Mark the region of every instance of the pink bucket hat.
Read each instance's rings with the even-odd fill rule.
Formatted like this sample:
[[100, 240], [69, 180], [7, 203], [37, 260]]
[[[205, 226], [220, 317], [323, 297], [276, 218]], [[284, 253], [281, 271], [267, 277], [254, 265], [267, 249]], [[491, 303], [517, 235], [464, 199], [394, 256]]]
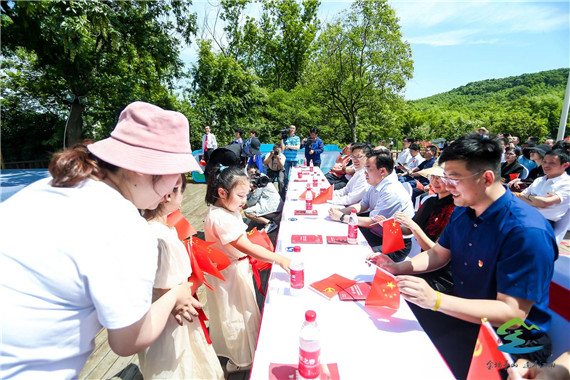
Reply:
[[184, 173], [192, 171], [203, 172], [193, 156], [189, 140], [189, 126], [187, 118], [179, 112], [164, 110], [157, 106], [143, 102], [132, 102], [121, 113], [117, 124], [110, 137], [91, 144], [87, 146], [88, 150], [97, 157], [109, 163], [122, 168], [144, 174], [161, 175]]

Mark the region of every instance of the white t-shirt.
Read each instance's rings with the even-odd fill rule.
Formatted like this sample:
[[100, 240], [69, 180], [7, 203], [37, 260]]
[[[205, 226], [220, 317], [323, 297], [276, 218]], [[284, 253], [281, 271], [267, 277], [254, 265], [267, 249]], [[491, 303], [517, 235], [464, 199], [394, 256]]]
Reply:
[[411, 155], [409, 153], [409, 148], [406, 148], [401, 151], [395, 163], [395, 166], [402, 165], [406, 165]]
[[0, 349], [0, 378], [55, 378], [59, 379], [77, 377], [94, 347], [94, 338], [102, 326], [111, 329], [127, 327], [140, 320], [150, 308], [153, 282], [157, 266], [157, 241], [134, 205], [115, 190], [103, 182], [87, 180], [75, 188], [56, 188], [49, 185], [50, 177], [25, 188], [0, 205], [0, 286], [2, 302], [0, 313], [3, 328]]
[[536, 196], [546, 197], [548, 193], [556, 194], [560, 198], [561, 202], [547, 207], [537, 207], [537, 210], [547, 219], [555, 222], [559, 220], [567, 213], [570, 206], [570, 176], [565, 172], [561, 175], [552, 179], [548, 179], [546, 175], [539, 177], [528, 187], [521, 193]]

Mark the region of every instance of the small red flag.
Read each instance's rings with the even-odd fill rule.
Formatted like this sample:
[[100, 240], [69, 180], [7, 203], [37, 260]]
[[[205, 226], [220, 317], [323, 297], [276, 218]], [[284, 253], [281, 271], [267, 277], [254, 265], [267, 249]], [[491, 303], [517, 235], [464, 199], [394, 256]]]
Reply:
[[365, 302], [365, 306], [385, 306], [394, 309], [398, 309], [400, 304], [400, 292], [395, 277], [387, 272], [377, 268], [375, 276], [368, 296]]
[[[306, 196], [306, 194], [308, 190], [304, 191], [299, 197], [300, 198], [298, 199], [305, 200]], [[313, 195], [313, 203], [315, 199], [316, 197], [316, 193], [311, 190], [310, 190]]]
[[333, 191], [334, 186], [332, 185], [328, 187], [326, 191], [320, 194], [313, 200], [313, 204], [321, 204], [326, 203], [326, 201], [334, 199], [333, 198]]
[[419, 180], [415, 179], [416, 187], [417, 188], [420, 190], [424, 190], [424, 186]]
[[[273, 252], [274, 252], [274, 247], [266, 232], [257, 230], [257, 228], [254, 228], [247, 233], [248, 240], [253, 243], [261, 246]], [[255, 265], [258, 271], [271, 269], [272, 264], [267, 262], [260, 261], [256, 261]]]
[[383, 221], [383, 236], [382, 253], [386, 254], [400, 250], [406, 247], [405, 246], [401, 229], [400, 224], [392, 218]]
[[182, 241], [197, 233], [197, 232], [182, 214], [179, 208], [167, 216], [167, 225], [172, 228], [173, 227], [177, 230], [178, 238]]
[[344, 277], [337, 274], [334, 274], [320, 281], [315, 282], [310, 285], [311, 288], [327, 298], [330, 299], [336, 295], [340, 291], [348, 288], [354, 285], [356, 281], [348, 279]]
[[498, 350], [500, 340], [494, 332], [488, 330], [493, 328], [487, 322], [482, 322], [475, 346], [472, 359], [467, 377], [467, 380], [488, 379], [502, 379], [499, 370], [510, 367], [512, 360], [508, 354], [506, 355], [502, 352]]
[[517, 178], [519, 178], [519, 173], [510, 173], [509, 176], [511, 181], [512, 181]]

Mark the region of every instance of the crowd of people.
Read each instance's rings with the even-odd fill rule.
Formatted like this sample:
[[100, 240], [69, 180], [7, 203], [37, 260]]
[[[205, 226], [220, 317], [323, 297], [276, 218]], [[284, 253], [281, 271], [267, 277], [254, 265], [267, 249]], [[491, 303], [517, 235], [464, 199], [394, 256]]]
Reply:
[[[269, 153], [262, 156], [256, 130], [244, 142], [242, 130], [236, 129], [233, 143], [220, 148], [209, 126], [202, 139], [207, 180], [205, 239], [226, 256], [231, 264], [221, 271], [226, 281], [208, 275], [209, 343], [197, 318], [202, 304], [192, 296], [201, 283], [193, 274], [187, 251], [174, 230], [167, 226], [167, 215], [180, 207], [186, 183], [184, 173], [202, 170], [191, 154], [188, 121], [182, 114], [139, 101], [126, 106], [109, 138], [96, 142], [85, 142], [54, 156], [49, 168], [51, 177], [34, 183], [0, 205], [0, 272], [3, 302], [0, 377], [76, 378], [93, 349], [93, 340], [102, 325], [108, 330], [109, 346], [120, 355], [139, 354], [141, 372], [145, 378], [215, 378], [251, 368], [261, 319], [250, 266], [255, 260], [278, 264], [289, 274], [289, 259], [250, 241], [246, 235], [253, 225], [264, 227], [268, 233], [277, 229], [292, 167], [297, 164], [297, 151], [304, 148], [307, 161], [319, 167], [324, 146], [315, 128], [301, 141], [293, 124]], [[568, 230], [570, 195], [570, 143], [562, 141], [537, 145], [530, 140], [519, 147], [519, 138], [490, 137], [487, 130], [478, 130], [449, 143], [444, 149], [430, 144], [423, 148], [410, 137], [403, 138], [404, 148], [395, 161], [389, 148], [363, 143], [348, 143], [325, 176], [334, 188], [329, 218], [346, 224], [353, 209], [358, 213], [358, 226], [372, 248], [370, 260], [397, 276], [399, 290], [456, 377], [466, 378], [482, 317], [497, 327], [516, 317], [538, 328], [521, 334], [526, 346], [538, 348], [530, 354], [512, 355], [516, 358], [544, 363], [551, 359], [548, 295], [562, 230]], [[404, 248], [387, 255], [382, 254], [383, 221], [392, 218], [402, 226]], [[414, 238], [423, 252], [409, 258]], [[32, 217], [23, 210], [24, 206], [37, 211]], [[228, 358], [223, 370], [217, 356]]]

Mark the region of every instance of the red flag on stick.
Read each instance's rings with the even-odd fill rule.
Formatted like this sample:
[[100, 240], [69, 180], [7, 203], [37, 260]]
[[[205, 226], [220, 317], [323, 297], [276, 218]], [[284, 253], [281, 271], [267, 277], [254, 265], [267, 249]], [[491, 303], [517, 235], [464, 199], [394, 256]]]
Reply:
[[172, 228], [173, 227], [177, 230], [178, 238], [182, 241], [197, 233], [197, 232], [186, 219], [181, 213], [180, 208], [167, 216], [167, 225]]
[[213, 289], [206, 281], [203, 274], [204, 272], [216, 277], [224, 281], [226, 281], [220, 271], [230, 265], [229, 259], [220, 251], [209, 246], [215, 243], [204, 241], [193, 236], [191, 239], [185, 241], [185, 246], [190, 257], [193, 274], [195, 274], [197, 279], [205, 284], [208, 288]]
[[316, 197], [316, 193], [311, 190], [307, 190], [303, 192], [299, 197], [299, 199], [304, 200], [305, 200], [307, 191], [311, 191], [311, 192], [313, 195], [313, 204]]
[[365, 306], [385, 306], [394, 309], [398, 309], [400, 304], [400, 292], [395, 277], [389, 273], [377, 268], [375, 276], [368, 296], [365, 302]]
[[[254, 228], [247, 233], [248, 239], [253, 243], [261, 246], [273, 252], [274, 252], [274, 247], [266, 232], [257, 230], [257, 228]], [[272, 264], [267, 262], [256, 261], [255, 265], [258, 270], [266, 270], [271, 268]]]
[[400, 250], [406, 247], [405, 246], [401, 229], [400, 224], [392, 218], [382, 221], [383, 229], [383, 236], [382, 253], [386, 254]]
[[513, 359], [509, 354], [501, 352], [498, 348], [502, 343], [490, 324], [484, 319], [481, 325], [477, 340], [475, 346], [472, 359], [467, 377], [467, 380], [488, 379], [502, 379], [499, 370], [509, 368], [513, 363]]
[[332, 200], [333, 198], [333, 191], [334, 185], [333, 187], [332, 185], [328, 187], [326, 191], [320, 194], [313, 200], [313, 204], [321, 204], [326, 203], [327, 200]]

